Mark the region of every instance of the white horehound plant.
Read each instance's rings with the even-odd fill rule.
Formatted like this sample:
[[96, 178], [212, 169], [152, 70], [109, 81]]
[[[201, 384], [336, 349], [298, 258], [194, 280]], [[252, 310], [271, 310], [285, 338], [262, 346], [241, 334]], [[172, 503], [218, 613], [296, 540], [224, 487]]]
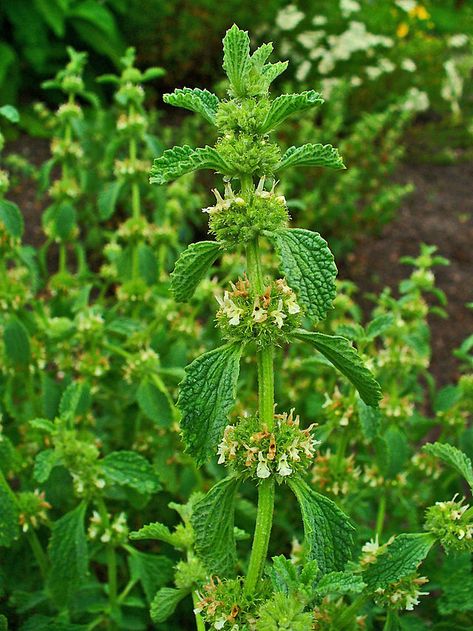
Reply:
[[[215, 485], [193, 509], [194, 548], [210, 575], [216, 575], [221, 579], [231, 575], [236, 565], [233, 517], [236, 492], [241, 480], [251, 478], [258, 486], [258, 510], [251, 554], [241, 594], [244, 601], [252, 600], [261, 590], [272, 524], [276, 482], [286, 481], [300, 502], [309, 557], [316, 560], [323, 573], [342, 570], [350, 555], [354, 526], [332, 501], [311, 489], [302, 477], [318, 445], [310, 429], [302, 430], [292, 413], [275, 415], [274, 378], [274, 351], [277, 346], [295, 341], [308, 342], [353, 382], [366, 404], [377, 406], [381, 389], [347, 340], [300, 328], [303, 317], [308, 323], [323, 319], [333, 303], [337, 269], [326, 241], [317, 233], [287, 226], [289, 217], [285, 198], [277, 194], [275, 178], [288, 167], [312, 167], [345, 168], [339, 153], [331, 145], [311, 144], [290, 148], [283, 154], [270, 135], [287, 117], [320, 105], [324, 100], [313, 90], [270, 99], [268, 92], [271, 82], [285, 70], [288, 62], [266, 63], [273, 46], [265, 43], [251, 55], [248, 34], [233, 25], [224, 38], [224, 66], [229, 82], [229, 100], [222, 101], [206, 90], [183, 88], [163, 97], [167, 103], [196, 111], [217, 127], [219, 137], [214, 147], [192, 149], [188, 146], [172, 148], [156, 159], [150, 176], [153, 183], [164, 184], [190, 171], [207, 168], [223, 175], [224, 193], [215, 190], [216, 205], [208, 209], [210, 230], [217, 240], [191, 244], [178, 260], [172, 278], [172, 291], [179, 302], [189, 300], [198, 284], [222, 252], [242, 248], [246, 255], [246, 276], [233, 284], [220, 301], [216, 319], [228, 343], [197, 358], [187, 367], [178, 402], [182, 414], [181, 429], [187, 449], [201, 465], [218, 452], [220, 461], [231, 469], [230, 475]], [[256, 349], [258, 380], [258, 412], [228, 425], [228, 415], [234, 405], [241, 357], [244, 350]], [[270, 281], [262, 266], [261, 239], [269, 241], [278, 256], [282, 278]], [[202, 600], [200, 607], [207, 622], [222, 614]]]
[[[288, 228], [289, 218], [285, 199], [277, 193], [275, 178], [288, 167], [313, 167], [344, 168], [341, 157], [331, 145], [311, 144], [290, 148], [283, 154], [269, 135], [287, 118], [324, 102], [316, 91], [282, 95], [272, 100], [267, 93], [271, 82], [286, 69], [287, 62], [267, 63], [273, 45], [264, 43], [251, 55], [249, 35], [234, 25], [224, 37], [224, 66], [229, 82], [229, 99], [222, 101], [207, 90], [183, 88], [164, 96], [166, 103], [195, 111], [218, 128], [216, 147], [174, 147], [155, 160], [150, 182], [163, 185], [188, 172], [207, 168], [222, 175], [225, 190], [214, 189], [217, 204], [204, 210], [209, 216], [209, 231], [216, 239], [191, 244], [178, 260], [172, 275], [171, 289], [177, 301], [187, 302], [220, 254], [237, 250], [246, 254], [246, 273], [218, 298], [217, 323], [227, 343], [198, 357], [187, 368], [178, 399], [182, 434], [187, 450], [201, 466], [214, 456], [231, 471], [203, 497], [193, 499], [185, 521], [186, 543], [176, 547], [187, 552], [187, 570], [181, 562], [175, 588], [162, 588], [150, 608], [154, 621], [160, 623], [170, 616], [181, 599], [192, 592], [198, 629], [272, 629], [350, 628], [370, 596], [390, 611], [385, 624], [391, 624], [400, 608], [413, 608], [425, 580], [415, 572], [437, 538], [432, 532], [402, 535], [382, 546], [376, 541], [366, 545], [358, 564], [349, 565], [354, 541], [354, 525], [332, 500], [314, 490], [304, 479], [318, 447], [312, 425], [304, 430], [293, 411], [275, 414], [274, 372], [275, 348], [293, 342], [306, 342], [353, 384], [366, 407], [377, 408], [382, 389], [347, 339], [306, 329], [322, 320], [333, 306], [337, 269], [327, 243], [319, 234], [300, 228]], [[305, 537], [303, 567], [296, 567], [282, 556], [274, 558], [265, 578], [264, 573], [272, 526], [276, 483], [289, 485], [300, 506]], [[233, 526], [237, 490], [243, 481], [256, 483], [258, 491], [257, 517], [249, 562], [235, 579], [237, 564], [236, 540], [242, 533]], [[235, 401], [242, 353], [256, 354], [258, 382], [258, 411], [228, 422]], [[154, 523], [131, 535], [133, 539], [156, 538], [172, 544], [174, 535], [162, 524]], [[269, 261], [263, 241], [274, 249], [281, 276], [272, 280], [264, 264]], [[329, 601], [328, 610], [324, 600], [331, 595], [341, 596], [359, 594], [348, 607]], [[320, 626], [328, 612], [335, 626]]]

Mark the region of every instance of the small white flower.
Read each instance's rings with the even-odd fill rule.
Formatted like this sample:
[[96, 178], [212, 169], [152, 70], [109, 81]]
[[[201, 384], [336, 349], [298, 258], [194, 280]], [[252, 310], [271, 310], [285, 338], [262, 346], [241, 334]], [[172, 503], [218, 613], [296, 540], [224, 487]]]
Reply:
[[282, 476], [283, 477], [290, 475], [293, 471], [293, 470], [289, 465], [287, 461], [287, 455], [285, 454], [280, 457], [277, 470], [278, 474]]
[[252, 316], [253, 320], [257, 323], [261, 323], [265, 321], [267, 318], [267, 311], [260, 306], [260, 301], [258, 296], [255, 300]]
[[285, 318], [286, 320], [287, 316], [283, 311], [283, 303], [282, 299], [279, 299], [278, 303], [278, 307], [277, 309], [272, 311], [270, 315], [278, 326], [278, 328], [282, 328], [284, 324], [284, 320]]
[[296, 314], [300, 312], [300, 308], [296, 301], [295, 295], [290, 295], [286, 300], [286, 306], [290, 314]]
[[267, 465], [266, 460], [261, 452], [259, 452], [258, 457], [259, 462], [257, 468], [256, 473], [257, 477], [264, 479], [269, 477], [271, 474], [271, 472]]

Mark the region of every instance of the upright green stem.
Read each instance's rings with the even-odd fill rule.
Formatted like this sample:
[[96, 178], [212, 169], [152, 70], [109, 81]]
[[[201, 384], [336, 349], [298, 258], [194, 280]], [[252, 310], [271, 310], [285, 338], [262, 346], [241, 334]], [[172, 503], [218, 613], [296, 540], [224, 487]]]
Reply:
[[30, 528], [27, 532], [27, 538], [32, 549], [34, 555], [39, 566], [42, 577], [46, 580], [48, 569], [48, 559], [38, 538], [35, 531]]
[[355, 599], [351, 605], [347, 608], [338, 616], [334, 622], [337, 630], [341, 631], [346, 628], [351, 626], [355, 618], [360, 610], [364, 605], [369, 598], [365, 595], [360, 595]]
[[[139, 219], [141, 215], [141, 204], [139, 183], [134, 179], [131, 186], [132, 217], [135, 219]], [[136, 167], [137, 151], [137, 139], [132, 137], [129, 141], [129, 158], [131, 167]], [[134, 244], [132, 250], [132, 276], [134, 279], [138, 276], [139, 270], [139, 260], [137, 244]], [[129, 112], [130, 117], [134, 112], [134, 108], [130, 105]], [[134, 173], [134, 178], [137, 177]]]
[[379, 542], [380, 538], [381, 539], [384, 523], [386, 507], [386, 492], [383, 492], [381, 496], [379, 501], [377, 518], [376, 523], [376, 534]]
[[[258, 487], [258, 509], [252, 548], [244, 591], [247, 596], [255, 592], [262, 577], [267, 554], [273, 519], [275, 490], [274, 479], [270, 478], [261, 481]], [[273, 346], [268, 346], [257, 353], [258, 379], [258, 401], [260, 422], [271, 431], [274, 425], [274, 381]], [[247, 270], [250, 283], [256, 293], [261, 295], [264, 291], [264, 283], [258, 238], [247, 245]], [[242, 195], [247, 196], [252, 194], [254, 187], [251, 177], [242, 181]]]
[[[107, 567], [108, 587], [108, 591], [110, 610], [112, 617], [118, 611], [117, 588], [117, 570], [116, 553], [114, 544], [111, 541], [107, 546]], [[96, 502], [100, 517], [106, 529], [110, 528], [110, 521], [105, 504], [102, 498], [97, 498]]]
[[66, 271], [67, 267], [67, 255], [66, 246], [62, 241], [59, 245], [59, 270], [62, 274]]

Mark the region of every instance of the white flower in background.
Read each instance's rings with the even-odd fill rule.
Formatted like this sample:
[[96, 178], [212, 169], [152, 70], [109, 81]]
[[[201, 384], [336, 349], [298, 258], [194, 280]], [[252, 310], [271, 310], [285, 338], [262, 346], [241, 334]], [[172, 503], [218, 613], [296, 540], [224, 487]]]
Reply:
[[382, 72], [385, 73], [389, 73], [394, 71], [395, 70], [395, 66], [390, 60], [386, 58], [383, 58], [379, 60], [378, 65]]
[[312, 23], [315, 26], [321, 26], [326, 24], [327, 23], [327, 19], [326, 17], [322, 15], [318, 15], [313, 18]]
[[441, 93], [442, 97], [446, 100], [449, 101], [453, 112], [457, 115], [460, 111], [459, 100], [461, 98], [463, 91], [463, 86], [464, 82], [462, 77], [459, 72], [454, 60], [450, 59], [444, 63], [444, 67], [446, 75], [442, 86]]
[[355, 0], [340, 0], [340, 9], [342, 14], [345, 18], [350, 16], [351, 14], [360, 10], [360, 4]]
[[354, 87], [359, 87], [362, 83], [362, 79], [358, 76], [353, 76], [350, 80], [350, 84]]
[[409, 72], [415, 72], [417, 68], [416, 64], [415, 63], [412, 59], [403, 59], [401, 63], [401, 68], [406, 71]]
[[305, 80], [309, 73], [311, 68], [311, 64], [309, 60], [304, 60], [298, 67], [295, 75], [297, 80], [301, 82]]
[[430, 104], [428, 95], [425, 91], [420, 91], [417, 87], [413, 87], [407, 92], [406, 99], [403, 105], [403, 109], [407, 111], [421, 112], [427, 110]]
[[315, 48], [309, 52], [309, 57], [312, 61], [319, 58], [326, 54], [326, 50], [327, 49], [322, 46], [318, 46], [320, 47]]
[[333, 77], [335, 78], [326, 78], [322, 79], [321, 84], [321, 91], [324, 96], [326, 99], [330, 98], [330, 95], [333, 89], [339, 85], [341, 79]]
[[278, 13], [275, 21], [277, 26], [282, 30], [291, 30], [295, 28], [305, 16], [304, 13], [299, 10], [295, 4], [289, 4], [281, 10]]
[[417, 5], [415, 0], [396, 0], [395, 4], [404, 11], [408, 13], [409, 12], [413, 10]]
[[367, 66], [365, 70], [367, 75], [369, 79], [374, 80], [376, 79], [383, 74], [382, 69], [376, 66]]
[[327, 74], [331, 72], [334, 68], [335, 66], [335, 61], [333, 57], [328, 53], [327, 52], [320, 62], [318, 66], [318, 71], [322, 74]]
[[284, 38], [281, 43], [279, 49], [282, 56], [285, 57], [291, 56], [293, 51], [293, 47], [292, 42], [287, 39]]
[[316, 47], [322, 38], [325, 36], [325, 32], [320, 30], [321, 31], [305, 31], [299, 34], [296, 39], [304, 48], [309, 49]]
[[468, 36], [465, 34], [456, 34], [451, 36], [448, 40], [449, 47], [450, 46], [455, 48], [459, 48], [465, 46], [468, 42]]

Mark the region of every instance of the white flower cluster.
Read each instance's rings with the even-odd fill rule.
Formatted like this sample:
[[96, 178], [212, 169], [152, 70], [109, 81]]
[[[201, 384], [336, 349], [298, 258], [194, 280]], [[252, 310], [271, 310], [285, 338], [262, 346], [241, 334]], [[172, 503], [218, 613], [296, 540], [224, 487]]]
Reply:
[[360, 3], [355, 0], [340, 0], [340, 9], [343, 17], [347, 18], [353, 13], [358, 12], [361, 8]]
[[419, 588], [429, 581], [426, 577], [415, 577], [410, 580], [406, 579], [400, 581], [395, 586], [391, 586], [387, 588], [379, 588], [375, 590], [376, 595], [383, 596], [383, 604], [386, 600], [393, 607], [397, 609], [403, 609], [408, 611], [412, 611], [415, 605], [419, 605], [419, 597], [430, 594], [427, 592], [422, 592]]
[[[292, 289], [289, 287], [284, 279], [279, 279], [275, 281], [276, 288], [282, 297], [278, 299], [275, 307], [268, 290], [263, 296], [257, 296], [252, 303], [251, 314], [252, 321], [256, 324], [260, 324], [270, 320], [280, 329], [283, 327], [285, 319], [290, 315], [295, 315], [301, 312], [300, 306], [296, 303], [296, 296]], [[237, 284], [231, 283], [231, 287], [232, 291], [225, 291], [223, 297], [215, 296], [220, 308], [217, 313], [217, 317], [225, 316], [228, 320], [228, 324], [232, 326], [238, 326], [242, 318], [247, 315], [244, 303], [238, 303], [237, 297], [242, 296], [245, 290], [241, 289], [245, 281], [239, 281]]]
[[299, 10], [297, 6], [293, 4], [290, 4], [285, 7], [279, 11], [276, 17], [276, 24], [280, 29], [285, 31], [289, 31], [295, 28], [301, 21], [305, 16], [303, 12]]
[[135, 377], [139, 377], [146, 373], [151, 373], [156, 371], [160, 364], [159, 355], [151, 348], [140, 349], [138, 353], [128, 358], [123, 370], [124, 378], [128, 383], [132, 383]]
[[103, 317], [99, 312], [92, 310], [87, 311], [89, 312], [81, 312], [77, 315], [76, 320], [76, 324], [78, 332], [97, 332], [103, 330], [104, 321]]
[[465, 523], [461, 524], [455, 523], [461, 521], [465, 513], [469, 508], [469, 504], [462, 504], [463, 500], [457, 501], [458, 494], [456, 494], [451, 501], [437, 502], [435, 504], [446, 519], [456, 526], [452, 530], [459, 541], [465, 540], [473, 540], [473, 523]]
[[311, 432], [315, 425], [314, 423], [304, 430], [299, 429], [300, 420], [299, 416], [293, 417], [293, 410], [288, 414], [275, 415], [276, 426], [272, 432], [266, 428], [252, 433], [241, 431], [239, 426], [229, 425], [225, 428], [223, 439], [218, 447], [218, 464], [234, 463], [239, 459], [244, 468], [255, 468], [255, 475], [262, 480], [269, 477], [275, 473], [283, 478], [292, 474], [296, 465], [301, 463], [304, 459], [309, 460], [313, 459], [320, 442], [314, 438]]
[[88, 530], [88, 535], [91, 540], [99, 540], [103, 543], [109, 543], [112, 541], [123, 540], [127, 539], [129, 528], [128, 530], [126, 514], [123, 512], [119, 513], [112, 521], [109, 514], [108, 516], [107, 514], [108, 524], [104, 523], [105, 521], [97, 511], [94, 511], [90, 519], [90, 524]]
[[218, 189], [211, 189], [216, 198], [216, 203], [214, 206], [210, 206], [203, 209], [203, 212], [212, 215], [228, 209], [234, 204], [243, 206], [245, 204], [245, 200], [241, 197], [235, 195], [232, 189], [230, 182], [225, 182], [225, 189], [224, 196], [223, 199]]

